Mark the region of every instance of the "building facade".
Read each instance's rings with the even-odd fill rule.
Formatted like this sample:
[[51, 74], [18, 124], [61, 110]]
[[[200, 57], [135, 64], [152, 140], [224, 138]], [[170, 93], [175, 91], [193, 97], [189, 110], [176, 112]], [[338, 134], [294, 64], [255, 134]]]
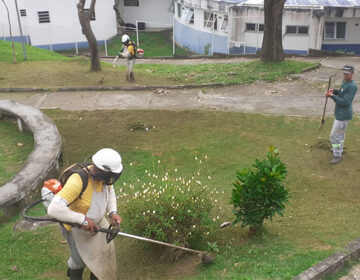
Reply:
[[[27, 43], [37, 47], [54, 50], [71, 49], [83, 47], [87, 47], [88, 43], [82, 32], [78, 17], [77, 0], [63, 0], [59, 1], [53, 0], [18, 0], [18, 5], [23, 34]], [[116, 21], [116, 16], [113, 7], [113, 0], [103, 0], [97, 2], [94, 16], [91, 22], [92, 29], [99, 43], [100, 44], [117, 34]], [[21, 41], [18, 22], [16, 12], [15, 1], [5, 0], [9, 10], [12, 33], [16, 41]], [[10, 40], [10, 34], [7, 13], [5, 8], [0, 1], [0, 39]]]
[[[203, 1], [199, 0], [175, 0], [174, 28], [176, 43], [197, 53], [204, 54], [220, 53], [227, 54], [252, 54], [261, 49], [264, 29], [264, 13], [262, 0]], [[283, 36], [283, 48], [285, 53], [302, 54], [307, 54], [310, 49], [352, 52], [360, 54], [360, 0], [344, 0], [340, 1], [334, 0], [287, 0], [283, 12], [282, 28]]]

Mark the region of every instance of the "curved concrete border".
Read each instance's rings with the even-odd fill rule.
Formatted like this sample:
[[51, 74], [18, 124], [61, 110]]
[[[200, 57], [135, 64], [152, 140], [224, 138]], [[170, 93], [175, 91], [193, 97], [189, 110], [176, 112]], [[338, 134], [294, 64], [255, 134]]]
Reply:
[[348, 244], [342, 251], [341, 251], [334, 254], [321, 262], [318, 263], [312, 267], [297, 276], [292, 280], [319, 280], [323, 279], [328, 276], [336, 273], [342, 269], [348, 261], [353, 260], [358, 260], [360, 256], [360, 238]]
[[2, 213], [0, 220], [5, 220], [21, 205], [27, 195], [35, 190], [39, 186], [42, 181], [52, 174], [51, 173], [58, 169], [62, 148], [62, 141], [56, 126], [51, 119], [46, 116], [38, 109], [9, 100], [0, 100], [0, 115], [7, 115], [17, 119], [20, 131], [28, 130], [32, 132], [34, 139], [34, 148], [20, 171], [15, 175], [4, 185], [0, 187], [0, 209]]

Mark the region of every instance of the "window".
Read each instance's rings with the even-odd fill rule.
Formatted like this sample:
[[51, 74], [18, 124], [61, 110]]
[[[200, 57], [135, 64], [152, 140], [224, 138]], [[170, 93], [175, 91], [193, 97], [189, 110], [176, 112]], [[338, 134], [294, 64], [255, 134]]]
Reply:
[[308, 34], [309, 32], [309, 27], [307, 26], [298, 26], [298, 34]]
[[324, 35], [324, 39], [344, 39], [346, 34], [346, 22], [325, 22]]
[[264, 31], [264, 24], [250, 23], [246, 23], [246, 31]]
[[286, 33], [289, 34], [296, 34], [297, 32], [297, 27], [295, 26], [286, 26]]
[[194, 24], [194, 11], [193, 9], [185, 8], [182, 14], [181, 18], [184, 22], [192, 24]]
[[254, 23], [246, 23], [246, 31], [256, 31], [256, 24]]
[[309, 27], [307, 26], [286, 26], [286, 34], [296, 34], [307, 35], [309, 31]]
[[204, 26], [205, 28], [214, 29], [214, 30], [217, 29], [217, 18], [216, 14], [208, 12], [204, 12]]
[[50, 22], [49, 11], [39, 11], [38, 13], [39, 23], [48, 23]]
[[228, 17], [229, 16], [225, 15], [220, 27], [220, 30], [226, 32], [228, 31]]
[[[95, 12], [95, 10], [91, 16], [91, 20], [96, 20]], [[90, 9], [84, 9], [84, 12], [89, 13]]]
[[20, 15], [23, 17], [27, 15], [26, 13], [26, 9], [20, 9]]
[[139, 0], [124, 0], [124, 6], [139, 6]]

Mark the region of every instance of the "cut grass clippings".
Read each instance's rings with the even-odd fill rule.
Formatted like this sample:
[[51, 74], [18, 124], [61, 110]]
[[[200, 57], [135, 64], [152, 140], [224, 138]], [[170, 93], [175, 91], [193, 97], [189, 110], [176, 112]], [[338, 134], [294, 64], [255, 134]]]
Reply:
[[[318, 135], [319, 118], [277, 117], [225, 112], [191, 111], [97, 111], [71, 112], [47, 109], [46, 114], [54, 120], [64, 141], [63, 159], [65, 167], [75, 162], [81, 162], [102, 147], [110, 147], [119, 151], [124, 159], [124, 173], [115, 187], [118, 193], [121, 187], [125, 192], [130, 183], [138, 179], [144, 182], [151, 182], [144, 170], [161, 175], [167, 170], [177, 169], [179, 176], [184, 177], [199, 169], [205, 180], [211, 177], [210, 187], [214, 192], [218, 191], [217, 202], [214, 201], [215, 211], [211, 214], [219, 224], [234, 219], [229, 204], [235, 173], [244, 167], [250, 167], [256, 158], [263, 159], [270, 144], [280, 148], [280, 158], [286, 164], [289, 174], [284, 184], [290, 191], [291, 198], [282, 218], [278, 217], [271, 222], [267, 221], [258, 236], [248, 236], [248, 229], [240, 226], [216, 227], [210, 233], [212, 248], [217, 247], [218, 253], [212, 252], [216, 257], [214, 264], [203, 268], [200, 258], [197, 263], [185, 265], [181, 261], [172, 263], [160, 258], [160, 247], [154, 247], [125, 238], [115, 238], [120, 277], [126, 279], [172, 279], [174, 274], [181, 279], [186, 275], [187, 279], [242, 279], [246, 280], [271, 279], [290, 279], [342, 248], [351, 241], [359, 237], [360, 227], [358, 220], [360, 192], [360, 173], [359, 154], [360, 140], [357, 136], [360, 132], [360, 121], [357, 117], [349, 123], [346, 142], [347, 151], [340, 167], [329, 165], [331, 155], [328, 150], [315, 144], [328, 138], [332, 122], [329, 118]], [[40, 275], [65, 275], [67, 248], [61, 243], [62, 239], [54, 230], [53, 235], [42, 234], [46, 230], [22, 233], [29, 241], [23, 242], [11, 230], [11, 223], [0, 226], [1, 242], [17, 237], [11, 244], [0, 248], [0, 256], [11, 256], [0, 261], [0, 278], [13, 279], [57, 279], [57, 277], [40, 277]], [[42, 242], [50, 246], [43, 248], [42, 260], [32, 260], [33, 252], [38, 253], [31, 245]], [[129, 129], [143, 122], [152, 129]], [[13, 265], [21, 267], [17, 272], [9, 271]], [[61, 262], [53, 266], [61, 254]], [[121, 215], [121, 200], [118, 208]]]
[[31, 152], [33, 148], [33, 137], [31, 133], [25, 132], [19, 132], [16, 120], [12, 119], [8, 119], [6, 120], [0, 120], [0, 186], [1, 186], [12, 177], [15, 173], [19, 171], [24, 163]]
[[83, 58], [81, 59], [66, 61], [53, 61], [29, 62], [16, 64], [0, 62], [0, 87], [7, 88], [22, 87], [55, 88], [69, 86], [79, 87], [94, 86], [165, 86], [181, 84], [186, 85], [195, 85], [219, 83], [230, 84], [236, 84], [251, 83], [259, 80], [272, 82], [286, 77], [290, 74], [299, 73], [304, 69], [312, 65], [312, 63], [289, 60], [280, 63], [272, 64], [264, 64], [257, 60], [245, 63], [223, 64], [186, 65], [152, 64], [136, 64], [134, 70], [136, 83], [130, 83], [126, 81], [125, 74], [125, 66], [120, 66], [114, 69], [107, 63], [102, 63], [102, 71], [98, 72], [89, 72], [90, 65], [89, 59]]

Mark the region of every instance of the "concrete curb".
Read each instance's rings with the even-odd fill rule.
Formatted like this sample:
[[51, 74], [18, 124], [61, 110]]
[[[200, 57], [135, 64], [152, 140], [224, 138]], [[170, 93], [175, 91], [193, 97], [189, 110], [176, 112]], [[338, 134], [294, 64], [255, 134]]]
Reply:
[[0, 100], [0, 115], [7, 115], [17, 119], [20, 131], [28, 130], [32, 132], [34, 139], [34, 148], [19, 172], [14, 176], [4, 185], [0, 187], [0, 221], [6, 220], [26, 202], [31, 198], [31, 193], [49, 176], [59, 168], [59, 161], [62, 149], [62, 141], [57, 129], [52, 120], [45, 115], [38, 109], [9, 100]]
[[343, 252], [338, 252], [300, 274], [292, 280], [320, 280], [341, 270], [345, 265], [347, 261], [351, 260], [355, 260], [359, 259], [360, 255], [360, 237], [346, 246], [342, 251]]
[[322, 66], [321, 63], [317, 63], [316, 65], [306, 68], [301, 71], [301, 73], [309, 72], [319, 68]]
[[213, 84], [189, 85], [179, 85], [171, 86], [167, 85], [163, 86], [131, 86], [127, 87], [123, 86], [106, 87], [102, 86], [86, 87], [70, 87], [48, 88], [0, 88], [0, 92], [55, 92], [90, 91], [137, 91], [148, 90], [167, 89], [169, 90], [174, 89], [188, 89], [199, 88], [214, 87], [218, 87], [231, 86], [236, 84], [213, 83]]

